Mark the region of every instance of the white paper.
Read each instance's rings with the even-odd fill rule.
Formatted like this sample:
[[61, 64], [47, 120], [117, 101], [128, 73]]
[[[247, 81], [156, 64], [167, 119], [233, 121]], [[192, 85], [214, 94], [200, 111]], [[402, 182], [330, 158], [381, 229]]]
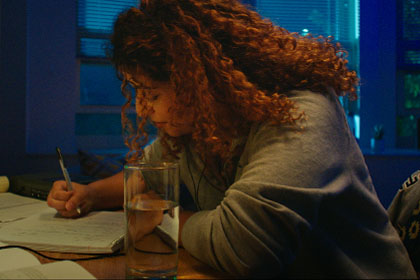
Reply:
[[58, 261], [60, 262], [55, 262], [41, 265], [22, 268], [18, 270], [14, 270], [0, 271], [0, 279], [96, 279], [95, 277], [82, 267], [74, 262], [68, 261]]
[[[95, 279], [95, 277], [78, 264], [70, 261], [63, 261], [46, 264], [41, 264], [39, 260], [31, 253], [19, 248], [9, 248], [0, 250], [0, 279]], [[0, 242], [0, 246], [6, 246], [6, 244]]]
[[27, 197], [26, 197], [11, 193], [0, 193], [0, 227], [2, 223], [14, 221], [25, 218], [29, 216], [40, 212], [48, 208], [47, 202], [36, 199]]
[[[15, 248], [9, 248], [0, 250], [0, 271], [10, 270], [30, 266], [34, 266], [40, 264], [39, 260], [32, 254], [21, 249]], [[7, 244], [0, 244], [1, 247]]]
[[42, 203], [45, 202], [40, 200], [15, 194], [13, 193], [7, 192], [5, 193], [0, 193], [0, 209], [8, 208], [13, 207], [30, 204]]
[[73, 219], [60, 217], [54, 209], [49, 208], [38, 214], [31, 216], [25, 219], [3, 225], [0, 229], [0, 241], [10, 244], [26, 246], [36, 250], [67, 252], [80, 253], [110, 253], [122, 246], [125, 229], [124, 212], [107, 211], [93, 212], [84, 217]]

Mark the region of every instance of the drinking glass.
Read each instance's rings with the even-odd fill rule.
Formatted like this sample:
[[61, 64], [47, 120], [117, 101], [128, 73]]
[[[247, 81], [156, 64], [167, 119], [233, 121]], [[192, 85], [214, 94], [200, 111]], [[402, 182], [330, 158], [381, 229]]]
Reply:
[[124, 205], [126, 229], [125, 234], [126, 272], [126, 278], [176, 278], [178, 262], [179, 202], [179, 163], [164, 161], [160, 162], [141, 162], [124, 165]]

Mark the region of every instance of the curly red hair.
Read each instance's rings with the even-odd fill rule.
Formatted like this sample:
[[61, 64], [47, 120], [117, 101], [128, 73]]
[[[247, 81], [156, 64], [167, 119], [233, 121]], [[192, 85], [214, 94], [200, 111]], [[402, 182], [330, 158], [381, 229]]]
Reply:
[[195, 129], [191, 136], [187, 137], [172, 138], [163, 134], [162, 141], [169, 154], [176, 155], [187, 141], [193, 141], [196, 149], [204, 160], [226, 163], [237, 153], [231, 150], [232, 140], [247, 134], [252, 123], [268, 121], [278, 125], [290, 124], [295, 125], [297, 121], [303, 119], [303, 114], [287, 96], [290, 90], [308, 89], [317, 92], [326, 92], [328, 87], [333, 88], [338, 95], [348, 94], [355, 99], [358, 80], [356, 73], [347, 68], [346, 51], [337, 43], [332, 43], [331, 38], [305, 36], [301, 36], [274, 25], [268, 20], [264, 19], [256, 12], [235, 0], [142, 0], [139, 8], [132, 8], [119, 15], [114, 27], [111, 60], [123, 79], [122, 90], [126, 95], [127, 101], [122, 110], [122, 120], [124, 127], [131, 131], [127, 134], [126, 143], [130, 148], [132, 158], [142, 157], [142, 146], [147, 142], [147, 133], [143, 130], [146, 114], [140, 114], [137, 132], [133, 134], [133, 129], [126, 116], [126, 112], [131, 103], [131, 97], [125, 89], [127, 82], [124, 73], [133, 73], [140, 72], [155, 80], [170, 82], [174, 87], [176, 94], [176, 101], [173, 107], [174, 114], [181, 112], [187, 107], [193, 108], [195, 119]]

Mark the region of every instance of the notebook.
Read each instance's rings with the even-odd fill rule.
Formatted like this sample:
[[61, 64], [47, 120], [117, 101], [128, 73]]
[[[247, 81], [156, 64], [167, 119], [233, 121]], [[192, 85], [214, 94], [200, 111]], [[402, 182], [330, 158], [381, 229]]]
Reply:
[[3, 223], [7, 223], [25, 218], [35, 213], [38, 213], [48, 208], [46, 202], [41, 200], [22, 196], [18, 195], [8, 192], [4, 193], [0, 193], [0, 228]]
[[[5, 223], [0, 223], [0, 241], [10, 245], [18, 245], [28, 247], [35, 250], [42, 251], [47, 251], [95, 254], [112, 253], [122, 248], [125, 229], [124, 213], [120, 211], [102, 211], [92, 212], [85, 216], [75, 219], [61, 217], [56, 210], [48, 207], [44, 202], [44, 206], [39, 209], [30, 216], [24, 217]], [[9, 210], [11, 215], [26, 205], [17, 206], [11, 207], [2, 212]], [[0, 200], [3, 195], [8, 193], [0, 194]], [[23, 199], [29, 199], [26, 197], [20, 197]], [[7, 212], [2, 215], [6, 216]]]

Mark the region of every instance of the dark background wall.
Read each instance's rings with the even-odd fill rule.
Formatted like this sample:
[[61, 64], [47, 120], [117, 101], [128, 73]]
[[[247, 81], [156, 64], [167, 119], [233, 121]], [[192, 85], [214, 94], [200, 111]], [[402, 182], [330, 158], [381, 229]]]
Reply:
[[78, 86], [76, 52], [76, 1], [58, 0], [1, 0], [0, 5], [0, 30], [0, 159], [0, 174], [10, 175], [54, 170], [59, 168], [53, 147], [60, 146], [65, 153], [70, 154], [66, 157], [69, 164], [76, 163], [74, 132], [74, 113], [79, 100], [77, 92]]
[[25, 118], [26, 114], [26, 44], [27, 40], [26, 35], [26, 24], [27, 20], [26, 7], [26, 1], [20, 0], [15, 1], [1, 1], [1, 11], [0, 64], [0, 169], [3, 174], [19, 169], [18, 163], [25, 161], [25, 146], [26, 124]]

